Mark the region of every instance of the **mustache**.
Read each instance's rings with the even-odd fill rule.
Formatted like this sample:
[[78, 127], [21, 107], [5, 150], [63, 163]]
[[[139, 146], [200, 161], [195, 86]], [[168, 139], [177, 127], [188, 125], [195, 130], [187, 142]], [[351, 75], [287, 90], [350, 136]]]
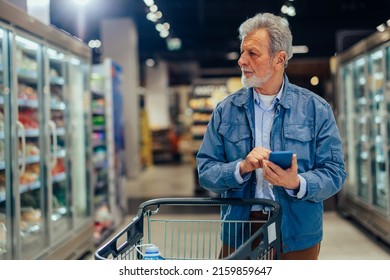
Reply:
[[247, 72], [253, 72], [253, 70], [244, 68], [242, 66], [241, 71], [242, 73]]

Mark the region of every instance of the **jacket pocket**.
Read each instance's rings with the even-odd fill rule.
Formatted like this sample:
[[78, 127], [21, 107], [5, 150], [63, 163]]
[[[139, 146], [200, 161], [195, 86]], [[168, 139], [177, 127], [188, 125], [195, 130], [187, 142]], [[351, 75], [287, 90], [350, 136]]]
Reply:
[[292, 124], [288, 125], [284, 125], [284, 136], [285, 138], [298, 141], [303, 142], [311, 141], [314, 137], [314, 129], [313, 125], [307, 124], [308, 125], [302, 124]]
[[224, 155], [227, 162], [234, 161], [238, 159], [244, 159], [251, 149], [251, 134], [249, 128], [246, 124], [230, 124], [232, 123], [226, 124], [222, 123], [218, 129], [218, 133], [224, 138]]
[[250, 137], [250, 131], [247, 125], [245, 124], [226, 124], [222, 123], [218, 129], [218, 133], [222, 135], [225, 139], [229, 141], [229, 142], [236, 143], [242, 140]]
[[309, 124], [291, 124], [289, 125], [285, 125], [284, 130], [284, 146], [285, 150], [290, 150], [297, 155], [299, 170], [300, 171], [311, 169], [314, 163], [314, 158], [315, 154], [314, 150], [315, 146], [314, 141], [314, 129], [313, 125]]

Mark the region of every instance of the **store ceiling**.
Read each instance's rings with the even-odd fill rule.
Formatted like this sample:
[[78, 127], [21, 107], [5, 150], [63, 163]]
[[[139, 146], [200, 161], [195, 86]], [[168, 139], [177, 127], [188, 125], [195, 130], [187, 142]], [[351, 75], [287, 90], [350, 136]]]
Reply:
[[292, 1], [284, 0], [154, 0], [163, 15], [163, 19], [170, 23], [172, 35], [179, 38], [182, 42], [182, 50], [174, 51], [168, 51], [165, 39], [161, 38], [155, 28], [155, 24], [146, 19], [147, 8], [143, 0], [90, 0], [89, 5], [85, 7], [85, 29], [77, 28], [76, 11], [73, 1], [65, 0], [51, 0], [51, 23], [86, 41], [99, 38], [100, 21], [105, 18], [124, 17], [131, 17], [137, 26], [139, 33], [139, 49], [141, 63], [148, 58], [160, 58], [171, 62], [173, 71], [183, 72], [192, 72], [196, 69], [203, 73], [218, 73], [219, 69], [224, 68], [227, 76], [238, 70], [236, 60], [227, 60], [226, 55], [231, 52], [239, 50], [238, 34], [237, 30], [241, 22], [259, 12], [270, 12], [279, 14], [283, 3], [291, 3], [295, 8], [297, 16], [288, 18], [293, 34], [293, 45], [307, 45], [310, 51], [305, 54], [296, 54], [293, 59], [304, 58], [328, 58], [336, 53], [337, 47], [336, 33], [343, 30], [351, 30], [355, 33], [341, 33], [347, 36], [342, 41], [346, 47], [358, 39], [374, 32], [376, 27], [390, 18], [390, 0], [296, 0]]

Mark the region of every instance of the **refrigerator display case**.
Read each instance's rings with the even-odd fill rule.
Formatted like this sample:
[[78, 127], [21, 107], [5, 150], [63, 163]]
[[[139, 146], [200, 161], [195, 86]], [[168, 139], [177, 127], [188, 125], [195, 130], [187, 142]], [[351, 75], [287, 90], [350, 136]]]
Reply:
[[123, 188], [123, 182], [125, 179], [124, 168], [125, 164], [124, 159], [124, 132], [123, 107], [123, 100], [121, 87], [122, 83], [121, 66], [110, 59], [106, 58], [102, 64], [97, 64], [92, 66], [91, 86], [92, 100], [92, 119], [93, 129], [92, 138], [94, 171], [96, 179], [94, 187], [95, 229], [95, 244], [101, 244], [123, 220], [126, 206], [125, 194]]
[[13, 6], [1, 1], [0, 6], [0, 178], [0, 259], [67, 259], [78, 258], [87, 251], [93, 250], [92, 233], [91, 180], [90, 167], [90, 116], [89, 97], [90, 53], [88, 48], [79, 41], [60, 31], [35, 20]]
[[110, 103], [110, 97], [106, 89], [107, 80], [105, 76], [96, 71], [95, 64], [92, 69], [91, 82], [92, 104], [92, 142], [93, 152], [92, 157], [94, 178], [96, 178], [93, 185], [94, 191], [94, 198], [93, 202], [94, 212], [94, 239], [97, 246], [114, 231], [113, 215], [109, 205], [110, 187], [110, 182], [113, 176], [112, 171], [113, 167], [112, 156], [112, 132], [111, 119], [112, 113], [109, 107]]
[[355, 219], [374, 234], [390, 245], [390, 149], [390, 30], [388, 29], [384, 32], [378, 32], [361, 41], [349, 49], [332, 58], [335, 66], [334, 71], [338, 101], [338, 119], [340, 130], [342, 135], [348, 175], [345, 185], [339, 196], [338, 207], [342, 213]]

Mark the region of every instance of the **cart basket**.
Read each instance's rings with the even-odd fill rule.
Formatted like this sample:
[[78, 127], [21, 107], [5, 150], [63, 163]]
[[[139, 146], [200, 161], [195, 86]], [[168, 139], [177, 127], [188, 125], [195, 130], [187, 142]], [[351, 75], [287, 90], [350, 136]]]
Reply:
[[[148, 200], [139, 205], [137, 214], [129, 224], [96, 251], [94, 256], [96, 260], [105, 260], [142, 259], [145, 246], [152, 244], [158, 246], [162, 255], [166, 259], [173, 259], [177, 260], [188, 259], [221, 259], [224, 255], [223, 259], [279, 259], [281, 242], [280, 235], [281, 213], [279, 204], [274, 201], [266, 199], [192, 198], [163, 198]], [[240, 205], [244, 207], [250, 207], [257, 205], [268, 211], [268, 219], [264, 221], [221, 221], [220, 216], [220, 208], [230, 205]], [[234, 249], [226, 254], [221, 252], [222, 244], [221, 235], [228, 236], [228, 240], [233, 240], [228, 247]], [[261, 223], [261, 226], [253, 227], [257, 223]], [[170, 212], [163, 211], [166, 207]], [[203, 212], [205, 217], [201, 219]], [[195, 213], [197, 219], [193, 219]]]

